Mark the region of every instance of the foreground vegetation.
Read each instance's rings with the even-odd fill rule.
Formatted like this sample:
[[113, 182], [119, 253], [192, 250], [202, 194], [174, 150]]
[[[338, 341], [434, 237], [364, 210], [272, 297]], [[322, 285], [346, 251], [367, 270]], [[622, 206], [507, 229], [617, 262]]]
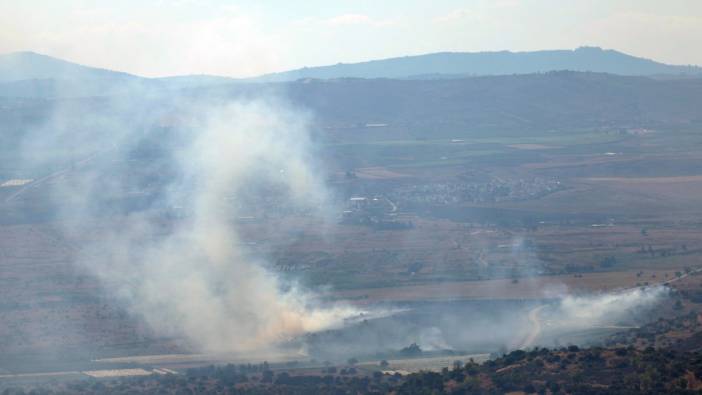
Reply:
[[157, 375], [149, 377], [111, 381], [81, 381], [64, 385], [59, 388], [23, 389], [7, 389], [2, 394], [133, 394], [137, 393], [190, 394], [208, 393], [215, 394], [378, 394], [385, 393], [408, 394], [497, 394], [512, 392], [548, 394], [588, 394], [671, 393], [678, 394], [695, 393], [702, 388], [702, 354], [650, 348], [642, 350], [631, 347], [579, 349], [576, 345], [567, 348], [553, 349], [538, 348], [530, 351], [517, 350], [481, 365], [471, 361], [465, 364], [456, 363], [452, 368], [445, 368], [440, 372], [421, 372], [405, 376], [358, 370], [352, 367], [343, 369], [329, 368], [321, 374], [280, 371], [275, 372], [264, 366], [229, 365], [221, 367], [209, 367], [189, 370], [184, 375]]

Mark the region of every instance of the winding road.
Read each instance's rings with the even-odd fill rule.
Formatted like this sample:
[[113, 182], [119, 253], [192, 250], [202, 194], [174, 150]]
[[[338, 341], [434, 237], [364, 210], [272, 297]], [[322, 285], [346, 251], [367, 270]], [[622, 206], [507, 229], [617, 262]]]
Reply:
[[536, 307], [529, 311], [528, 316], [528, 320], [531, 324], [531, 328], [529, 332], [517, 349], [525, 349], [531, 347], [536, 340], [540, 335], [542, 328], [541, 322], [539, 318], [539, 314], [546, 305], [541, 305]]

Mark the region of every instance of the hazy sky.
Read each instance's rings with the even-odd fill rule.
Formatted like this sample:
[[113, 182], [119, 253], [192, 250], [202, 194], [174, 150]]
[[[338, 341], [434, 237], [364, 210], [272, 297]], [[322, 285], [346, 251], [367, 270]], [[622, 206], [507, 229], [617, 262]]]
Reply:
[[439, 0], [423, 1], [401, 0], [310, 0], [306, 1], [272, 0], [227, 1], [223, 0], [0, 0], [0, 52], [30, 50], [85, 64], [150, 76], [202, 73], [232, 76], [247, 76], [305, 66], [329, 64], [441, 51], [459, 51], [569, 49], [584, 45], [595, 45], [674, 64], [702, 64], [702, 0]]

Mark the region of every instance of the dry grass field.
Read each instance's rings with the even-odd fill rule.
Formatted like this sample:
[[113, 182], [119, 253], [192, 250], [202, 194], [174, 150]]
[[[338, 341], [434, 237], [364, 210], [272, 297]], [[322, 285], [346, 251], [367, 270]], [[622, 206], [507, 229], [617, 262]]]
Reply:
[[560, 297], [566, 294], [587, 294], [613, 291], [634, 287], [645, 282], [652, 285], [663, 281], [667, 275], [673, 278], [674, 273], [670, 271], [645, 271], [643, 276], [639, 276], [637, 271], [626, 271], [583, 274], [582, 277], [571, 275], [545, 276], [522, 279], [515, 283], [509, 279], [466, 281], [381, 288], [359, 289], [335, 292], [330, 295], [338, 299], [353, 299], [356, 303], [399, 302], [484, 299], [543, 299]]

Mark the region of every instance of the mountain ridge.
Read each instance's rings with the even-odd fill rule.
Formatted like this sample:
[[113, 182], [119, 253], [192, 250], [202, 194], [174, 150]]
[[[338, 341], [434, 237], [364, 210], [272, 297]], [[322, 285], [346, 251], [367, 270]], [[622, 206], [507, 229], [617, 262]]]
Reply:
[[634, 76], [702, 77], [702, 68], [695, 66], [675, 66], [596, 47], [583, 47], [573, 50], [553, 50], [522, 52], [444, 52], [374, 60], [365, 62], [304, 68], [242, 79], [200, 74], [150, 78], [123, 72], [87, 66], [28, 51], [0, 55], [0, 96], [11, 97], [70, 97], [103, 96], [155, 89], [162, 90], [173, 90], [238, 83], [265, 83], [288, 82], [307, 79], [329, 79], [350, 78], [373, 79], [379, 78], [398, 79], [451, 79], [495, 75], [530, 74], [564, 70]]
[[253, 79], [266, 82], [287, 81], [305, 78], [415, 78], [419, 76], [443, 76], [447, 75], [462, 76], [471, 76], [525, 74], [562, 70], [611, 73], [611, 74], [640, 76], [648, 75], [685, 74], [702, 75], [702, 67], [690, 65], [670, 65], [644, 58], [632, 56], [615, 50], [592, 47], [580, 47], [573, 50], [550, 50], [515, 52], [507, 51], [477, 52], [440, 52], [382, 59], [353, 63], [339, 63], [334, 65], [307, 67], [283, 72], [266, 74]]
[[138, 79], [143, 77], [124, 72], [89, 66], [34, 52], [30, 51], [21, 51], [4, 54], [0, 54], [0, 82], [8, 82], [26, 80], [59, 79], [98, 79], [107, 78]]

